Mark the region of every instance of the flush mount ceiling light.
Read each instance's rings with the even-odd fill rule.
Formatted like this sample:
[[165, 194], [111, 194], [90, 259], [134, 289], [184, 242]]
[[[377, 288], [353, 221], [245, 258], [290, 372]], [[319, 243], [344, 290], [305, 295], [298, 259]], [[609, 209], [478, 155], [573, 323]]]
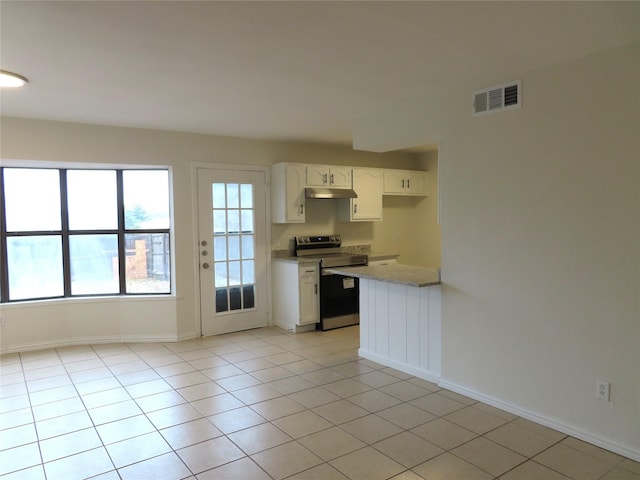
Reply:
[[0, 87], [5, 88], [3, 87], [12, 88], [21, 87], [28, 83], [28, 80], [24, 77], [20, 75], [11, 72], [0, 70]]

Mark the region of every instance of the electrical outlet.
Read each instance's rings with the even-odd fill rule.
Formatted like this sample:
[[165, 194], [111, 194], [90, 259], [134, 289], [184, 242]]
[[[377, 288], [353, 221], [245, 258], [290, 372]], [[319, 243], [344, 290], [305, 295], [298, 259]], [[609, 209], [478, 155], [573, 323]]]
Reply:
[[610, 383], [608, 382], [598, 380], [597, 383], [596, 397], [601, 400], [606, 401], [610, 401]]

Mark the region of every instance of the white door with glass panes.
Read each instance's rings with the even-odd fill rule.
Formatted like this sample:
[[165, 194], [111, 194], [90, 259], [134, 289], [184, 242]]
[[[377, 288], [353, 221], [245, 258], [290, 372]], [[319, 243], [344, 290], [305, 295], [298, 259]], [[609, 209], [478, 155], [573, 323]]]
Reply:
[[266, 172], [249, 170], [210, 169], [202, 168], [197, 173], [198, 187], [199, 245], [200, 292], [202, 335], [211, 335], [238, 331], [267, 325], [267, 286], [266, 257], [267, 253], [266, 218]]

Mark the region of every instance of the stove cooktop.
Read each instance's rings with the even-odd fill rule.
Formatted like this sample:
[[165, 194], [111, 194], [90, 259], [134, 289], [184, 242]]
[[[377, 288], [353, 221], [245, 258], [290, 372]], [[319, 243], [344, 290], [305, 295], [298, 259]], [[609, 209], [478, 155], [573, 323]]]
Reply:
[[296, 238], [296, 255], [301, 257], [319, 259], [322, 268], [345, 266], [366, 265], [368, 260], [367, 255], [354, 253], [344, 252], [340, 249], [341, 243], [341, 239], [340, 235], [326, 235], [324, 236], [308, 236]]

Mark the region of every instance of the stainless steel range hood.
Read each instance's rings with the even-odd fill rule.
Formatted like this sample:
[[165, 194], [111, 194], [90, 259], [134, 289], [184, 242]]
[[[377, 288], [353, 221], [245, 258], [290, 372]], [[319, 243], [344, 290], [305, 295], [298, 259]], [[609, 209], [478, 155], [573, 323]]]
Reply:
[[341, 188], [308, 187], [305, 190], [305, 198], [328, 199], [342, 199], [357, 198], [357, 194], [353, 189]]

